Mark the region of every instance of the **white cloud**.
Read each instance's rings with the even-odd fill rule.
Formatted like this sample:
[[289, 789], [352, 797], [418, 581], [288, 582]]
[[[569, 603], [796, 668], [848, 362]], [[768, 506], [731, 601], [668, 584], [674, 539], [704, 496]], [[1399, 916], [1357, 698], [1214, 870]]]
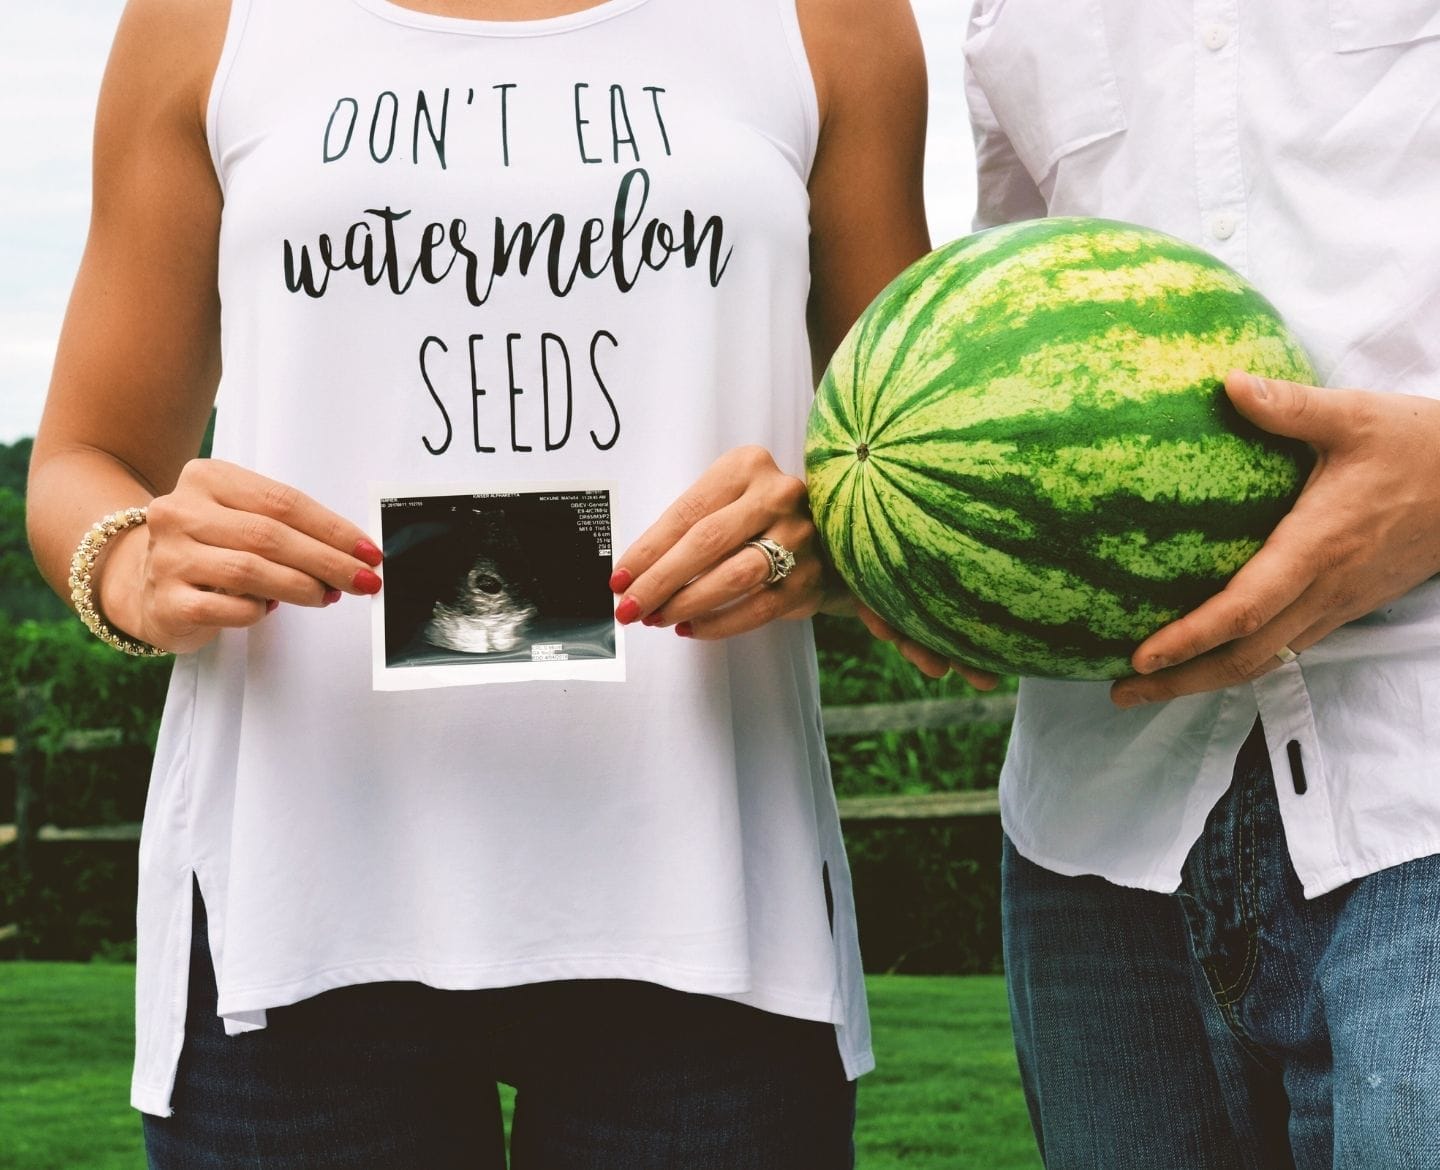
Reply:
[[[124, 0], [0, 0], [0, 178], [0, 443], [33, 434], [38, 423], [69, 286], [83, 246], [89, 210], [89, 164], [94, 105], [110, 41]], [[960, 46], [969, 0], [912, 0], [926, 48], [931, 95], [925, 190], [933, 239], [939, 244], [967, 232], [974, 205], [973, 159], [964, 106]]]

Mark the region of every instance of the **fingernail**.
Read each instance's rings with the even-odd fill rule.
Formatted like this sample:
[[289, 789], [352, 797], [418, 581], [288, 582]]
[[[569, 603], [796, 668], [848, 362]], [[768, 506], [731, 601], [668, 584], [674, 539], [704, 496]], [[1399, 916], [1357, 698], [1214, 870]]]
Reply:
[[1269, 390], [1267, 380], [1246, 372], [1241, 372], [1242, 380], [1252, 395], [1259, 400], [1266, 400], [1269, 396]]
[[323, 595], [322, 604], [326, 606], [332, 605], [338, 602], [343, 595], [341, 590], [336, 589], [330, 589]]
[[352, 580], [354, 588], [362, 594], [371, 595], [379, 592], [382, 586], [382, 581], [380, 577], [368, 569], [361, 569], [356, 572]]
[[645, 616], [642, 620], [643, 625], [649, 627], [662, 626], [665, 622], [658, 611]]
[[618, 622], [623, 625], [633, 622], [641, 615], [641, 609], [639, 603], [632, 597], [626, 597], [620, 603], [615, 612], [615, 617]]
[[609, 580], [609, 588], [612, 593], [623, 593], [633, 582], [633, 575], [626, 569], [622, 567], [614, 570]]
[[1165, 669], [1171, 665], [1170, 659], [1160, 655], [1150, 655], [1137, 664], [1137, 671], [1142, 674], [1150, 674]]
[[382, 551], [373, 543], [367, 539], [363, 538], [356, 543], [353, 555], [373, 568], [379, 566], [384, 559]]
[[688, 638], [693, 636], [693, 628], [691, 623], [687, 621], [682, 621], [674, 627], [676, 635]]
[[273, 613], [279, 606], [279, 601], [274, 599], [268, 599], [266, 602], [266, 614]]

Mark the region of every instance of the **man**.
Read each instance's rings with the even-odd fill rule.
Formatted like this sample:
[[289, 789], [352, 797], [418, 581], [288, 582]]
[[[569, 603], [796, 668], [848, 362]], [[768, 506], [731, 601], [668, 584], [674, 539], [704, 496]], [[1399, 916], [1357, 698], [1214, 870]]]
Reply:
[[[977, 0], [965, 48], [980, 175], [978, 227], [1045, 215], [1087, 215], [1142, 223], [1203, 245], [1249, 278], [1278, 308], [1309, 349], [1321, 382], [1332, 390], [1230, 375], [1225, 387], [1237, 409], [1265, 429], [1311, 443], [1317, 467], [1291, 514], [1225, 591], [1137, 648], [1134, 676], [1113, 685], [1024, 681], [1002, 784], [1006, 958], [1020, 1067], [1038, 1139], [1049, 1167], [1440, 1167], [1440, 644], [1440, 312], [1440, 5], [1433, 0], [1283, 0], [1140, 5], [1117, 0]], [[945, 665], [910, 645], [907, 654], [933, 674]]]

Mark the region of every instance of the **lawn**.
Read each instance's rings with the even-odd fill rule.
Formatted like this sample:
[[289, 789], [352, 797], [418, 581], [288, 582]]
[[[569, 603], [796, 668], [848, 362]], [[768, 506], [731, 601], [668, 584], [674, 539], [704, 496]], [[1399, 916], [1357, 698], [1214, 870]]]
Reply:
[[[857, 1137], [859, 1170], [1006, 1170], [1039, 1167], [1018, 1086], [1002, 983], [998, 977], [873, 976], [869, 981], [879, 1069], [861, 1080]], [[118, 964], [0, 963], [0, 1167], [4, 1170], [140, 1170], [144, 1165], [136, 1117], [127, 1106], [134, 967]]]

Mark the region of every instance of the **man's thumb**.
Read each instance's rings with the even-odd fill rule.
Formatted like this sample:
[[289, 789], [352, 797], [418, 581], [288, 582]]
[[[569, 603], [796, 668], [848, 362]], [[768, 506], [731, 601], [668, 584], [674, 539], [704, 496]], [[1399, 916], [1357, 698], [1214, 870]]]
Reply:
[[1265, 431], [1319, 445], [1331, 445], [1337, 437], [1337, 428], [1343, 430], [1341, 403], [1337, 400], [1346, 392], [1278, 379], [1258, 376], [1239, 370], [1232, 370], [1226, 376], [1225, 389], [1233, 405], [1244, 417]]

